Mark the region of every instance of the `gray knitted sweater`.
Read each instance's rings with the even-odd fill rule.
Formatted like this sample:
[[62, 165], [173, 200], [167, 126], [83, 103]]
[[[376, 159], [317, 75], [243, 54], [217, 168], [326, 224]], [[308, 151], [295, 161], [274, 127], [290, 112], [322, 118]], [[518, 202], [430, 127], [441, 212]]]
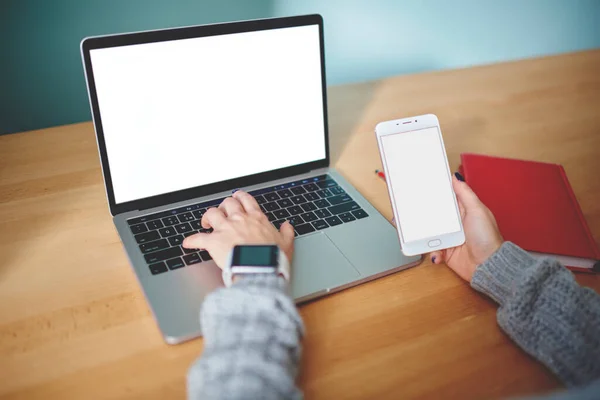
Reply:
[[[600, 296], [592, 290], [578, 285], [569, 271], [550, 258], [537, 260], [510, 242], [505, 242], [499, 250], [477, 268], [471, 283], [472, 287], [494, 299], [500, 306], [497, 314], [500, 327], [524, 350], [549, 368], [570, 388], [577, 387], [568, 391], [557, 393], [547, 399], [566, 400], [600, 399]], [[283, 279], [271, 276], [246, 278], [235, 283], [231, 288], [218, 290], [207, 297], [200, 315], [204, 333], [204, 353], [191, 368], [188, 375], [188, 396], [195, 399], [278, 399], [301, 398], [302, 394], [295, 384], [301, 353], [300, 341], [303, 335], [303, 324]]]

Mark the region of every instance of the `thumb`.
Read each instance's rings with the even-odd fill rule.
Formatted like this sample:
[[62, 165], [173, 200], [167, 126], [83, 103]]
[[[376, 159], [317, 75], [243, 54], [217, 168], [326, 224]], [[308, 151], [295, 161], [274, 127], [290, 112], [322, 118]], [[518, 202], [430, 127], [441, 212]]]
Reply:
[[294, 229], [290, 222], [289, 221], [285, 221], [280, 227], [280, 232], [282, 235], [286, 244], [291, 243], [293, 243], [294, 237], [295, 236]]
[[465, 182], [459, 181], [454, 175], [452, 178], [452, 185], [459, 203], [461, 203], [466, 210], [479, 205], [480, 201], [476, 194], [472, 190]]
[[185, 248], [194, 249], [194, 248], [201, 249], [206, 249], [209, 242], [211, 238], [211, 235], [207, 233], [199, 233], [186, 237], [181, 245]]
[[293, 246], [295, 234], [293, 227], [289, 221], [285, 221], [280, 227], [280, 232], [283, 237], [284, 249], [283, 249], [287, 256], [290, 261], [292, 260]]

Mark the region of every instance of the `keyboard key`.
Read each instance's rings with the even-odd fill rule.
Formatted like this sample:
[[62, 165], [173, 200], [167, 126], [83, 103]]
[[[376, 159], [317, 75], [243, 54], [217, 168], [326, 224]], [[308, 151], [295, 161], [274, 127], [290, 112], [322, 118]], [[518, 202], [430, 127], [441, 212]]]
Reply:
[[337, 186], [333, 187], [331, 187], [328, 189], [333, 195], [337, 195], [345, 193], [345, 192], [341, 187]]
[[259, 205], [260, 208], [263, 213], [266, 213], [267, 212], [264, 206], [265, 205]]
[[188, 223], [182, 223], [184, 224], [176, 225], [175, 228], [178, 234], [179, 233], [183, 233], [191, 231], [192, 229], [191, 225]]
[[328, 209], [332, 214], [336, 215], [345, 212], [356, 210], [360, 208], [358, 204], [356, 202], [352, 201], [350, 202], [344, 203], [334, 206], [328, 208]]
[[296, 187], [291, 188], [291, 191], [296, 195], [300, 195], [306, 193], [306, 189], [304, 187], [300, 186]]
[[194, 211], [193, 210], [192, 215], [197, 219], [201, 219], [204, 214], [206, 211], [206, 209], [202, 209]]
[[253, 197], [255, 198], [255, 199], [259, 205], [266, 203], [267, 201], [262, 195], [258, 195]]
[[332, 196], [334, 197], [329, 197], [328, 200], [332, 205], [335, 205], [347, 202], [352, 201], [351, 197], [346, 194], [341, 194], [343, 195]]
[[280, 208], [278, 204], [275, 202], [271, 202], [269, 203], [265, 203], [263, 206], [267, 212], [269, 212], [277, 210]]
[[139, 245], [140, 250], [144, 253], [148, 253], [164, 249], [170, 247], [169, 244], [166, 239], [159, 239], [161, 240], [157, 240], [145, 243]]
[[160, 262], [158, 263], [157, 263], [149, 265], [150, 270], [153, 275], [159, 274], [167, 271], [168, 270], [164, 262]]
[[323, 199], [313, 202], [319, 208], [325, 208], [330, 206], [331, 205], [327, 200]]
[[332, 192], [328, 189], [324, 189], [317, 192], [321, 198], [325, 198], [333, 196]]
[[319, 188], [316, 184], [312, 183], [310, 183], [308, 184], [303, 186], [303, 187], [306, 191], [311, 192], [319, 190]]
[[160, 236], [157, 231], [149, 231], [151, 232], [143, 233], [134, 236], [135, 239], [138, 244], [145, 243], [155, 240], [160, 239]]
[[313, 211], [317, 209], [316, 204], [315, 206], [312, 202], [308, 202], [301, 205], [302, 209], [306, 212]]
[[343, 223], [337, 216], [332, 216], [325, 219], [330, 226], [334, 226], [339, 225]]
[[280, 197], [274, 192], [270, 192], [272, 193], [267, 193], [263, 195], [266, 200], [270, 202], [275, 201], [280, 199]]
[[280, 219], [282, 220], [277, 220], [273, 222], [272, 223], [274, 227], [278, 230], [279, 230], [282, 224], [287, 220], [284, 219]]
[[277, 201], [278, 205], [282, 208], [286, 208], [292, 206], [293, 206], [293, 202], [290, 200], [286, 198], [287, 199], [284, 199]]
[[304, 224], [303, 224], [295, 226], [295, 230], [299, 235], [303, 235], [315, 231], [315, 229], [310, 223], [306, 223]]
[[356, 220], [356, 219], [350, 212], [346, 212], [338, 215], [339, 218], [344, 222], [350, 222]]
[[154, 230], [165, 227], [161, 221], [162, 220], [155, 220], [147, 222], [147, 224], [148, 228]]
[[323, 219], [332, 215], [331, 214], [331, 213], [326, 209], [321, 209], [314, 211], [314, 212], [316, 216]]
[[314, 221], [318, 219], [316, 215], [312, 212], [307, 212], [309, 213], [302, 214], [301, 216], [305, 222], [310, 222]]
[[199, 232], [194, 230], [193, 231], [187, 232], [183, 234], [183, 237], [186, 238], [195, 234]]
[[359, 210], [352, 211], [352, 215], [358, 219], [361, 219], [369, 216], [368, 215], [364, 210], [361, 209], [357, 209]]
[[199, 254], [201, 258], [203, 261], [207, 261], [212, 260], [212, 258], [210, 254], [205, 250], [201, 251], [200, 250]]
[[304, 212], [303, 209], [299, 206], [293, 206], [288, 208], [287, 207], [287, 211], [292, 215], [296, 215], [300, 214]]
[[266, 215], [269, 221], [270, 222], [275, 221], [277, 219], [274, 215], [273, 213], [267, 213]]
[[169, 217], [163, 218], [162, 221], [165, 226], [170, 226], [175, 225], [180, 223], [176, 216], [171, 216]]
[[144, 223], [139, 223], [141, 224], [133, 225], [130, 228], [132, 232], [134, 235], [137, 234], [145, 232], [149, 231], [148, 230], [148, 229]]
[[147, 263], [153, 263], [176, 257], [183, 255], [181, 249], [178, 245], [177, 247], [173, 247], [148, 254], [147, 253], [144, 257]]
[[202, 262], [202, 261], [198, 253], [194, 253], [183, 256], [183, 260], [184, 260], [186, 265], [190, 265], [195, 264]]
[[201, 222], [200, 220], [195, 220], [190, 222], [191, 227], [196, 230], [202, 229]]
[[321, 230], [326, 228], [330, 226], [324, 221], [326, 220], [318, 220], [314, 222], [312, 222], [313, 227], [317, 229], [317, 230]]
[[295, 205], [301, 204], [307, 202], [307, 200], [302, 195], [298, 195], [291, 198], [291, 199]]
[[192, 221], [195, 219], [191, 212], [187, 212], [179, 215], [178, 216], [179, 219], [181, 223]]
[[316, 182], [316, 185], [322, 189], [337, 186], [337, 184], [334, 180], [328, 179], [327, 180]]
[[307, 200], [312, 201], [319, 200], [320, 197], [315, 193], [313, 192], [309, 192], [311, 193], [306, 193], [304, 196]]
[[284, 209], [280, 209], [273, 212], [273, 214], [277, 219], [281, 219], [289, 217], [290, 215], [288, 211]]
[[127, 222], [131, 227], [131, 225], [135, 225], [143, 222], [147, 222], [148, 221], [156, 218], [157, 217], [149, 216], [143, 216], [145, 217], [140, 217], [127, 220]]
[[288, 220], [292, 226], [294, 226], [299, 225], [304, 223], [304, 220], [299, 216], [294, 216], [288, 219]]
[[172, 236], [177, 234], [177, 233], [174, 227], [167, 227], [159, 230], [160, 234], [163, 238], [166, 237]]
[[179, 257], [165, 261], [169, 269], [172, 270], [184, 267], [185, 265], [181, 258]]
[[172, 246], [180, 245], [183, 241], [184, 237], [181, 235], [177, 235], [168, 238], [169, 244]]
[[276, 193], [283, 199], [288, 198], [293, 196], [293, 193], [288, 189], [284, 189], [277, 192]]

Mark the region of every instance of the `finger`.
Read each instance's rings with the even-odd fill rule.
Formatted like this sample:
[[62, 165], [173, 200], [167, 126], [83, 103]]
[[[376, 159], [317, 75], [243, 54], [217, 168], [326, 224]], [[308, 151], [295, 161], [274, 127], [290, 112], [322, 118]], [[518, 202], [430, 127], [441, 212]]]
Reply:
[[[459, 211], [459, 213], [462, 221], [464, 219], [466, 215], [466, 210], [459, 197], [456, 195]], [[454, 182], [457, 181], [461, 182], [456, 177], [456, 175], [453, 175], [452, 178], [452, 184], [454, 187]], [[456, 194], [456, 189], [455, 192]]]
[[452, 179], [452, 184], [457, 198], [464, 208], [466, 212], [472, 207], [480, 206], [481, 202], [477, 196], [465, 182], [460, 182], [454, 175]]
[[444, 256], [442, 251], [435, 251], [430, 253], [430, 259], [433, 264], [442, 264], [444, 261]]
[[293, 227], [289, 221], [285, 221], [280, 227], [280, 232], [283, 237], [284, 247], [284, 251], [289, 261], [291, 261], [293, 252], [293, 246], [295, 234]]
[[280, 227], [280, 232], [283, 236], [285, 242], [288, 243], [293, 243], [295, 234], [294, 229], [290, 222], [289, 221], [285, 221]]
[[196, 249], [205, 249], [210, 246], [209, 244], [212, 239], [213, 241], [211, 234], [205, 233], [199, 233], [186, 237], [181, 245], [185, 248]]
[[241, 191], [236, 191], [233, 195], [234, 198], [239, 201], [242, 206], [247, 213], [251, 213], [262, 212], [259, 205], [253, 196], [245, 192], [240, 190]]
[[206, 229], [212, 228], [215, 229], [219, 226], [226, 222], [226, 217], [224, 213], [219, 209], [214, 207], [210, 207], [203, 216], [201, 222], [202, 227]]
[[236, 214], [243, 214], [245, 213], [244, 209], [238, 200], [232, 197], [228, 197], [217, 207], [223, 212], [225, 216], [230, 217]]
[[463, 219], [465, 218], [466, 212], [465, 208], [460, 200], [457, 197], [457, 201], [460, 215], [461, 219]]

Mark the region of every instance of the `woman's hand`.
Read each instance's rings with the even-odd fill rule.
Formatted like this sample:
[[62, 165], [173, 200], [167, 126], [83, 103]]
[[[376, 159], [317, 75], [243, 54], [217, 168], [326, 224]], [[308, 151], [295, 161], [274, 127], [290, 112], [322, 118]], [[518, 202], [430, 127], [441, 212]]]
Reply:
[[462, 278], [470, 282], [476, 268], [494, 253], [502, 245], [503, 240], [494, 217], [490, 210], [484, 205], [466, 183], [453, 176], [452, 183], [458, 202], [465, 235], [465, 243], [460, 246], [431, 253], [431, 259], [433, 263], [440, 264], [444, 262]]
[[227, 198], [216, 208], [211, 208], [203, 215], [201, 223], [204, 229], [213, 228], [213, 233], [200, 233], [187, 237], [183, 243], [183, 247], [188, 248], [206, 249], [220, 268], [224, 267], [230, 252], [234, 246], [248, 244], [260, 244], [277, 245], [285, 254], [291, 264], [293, 252], [294, 230], [291, 224], [287, 221], [282, 224], [279, 231], [270, 223], [254, 198], [249, 194], [242, 191], [237, 191], [232, 196]]

